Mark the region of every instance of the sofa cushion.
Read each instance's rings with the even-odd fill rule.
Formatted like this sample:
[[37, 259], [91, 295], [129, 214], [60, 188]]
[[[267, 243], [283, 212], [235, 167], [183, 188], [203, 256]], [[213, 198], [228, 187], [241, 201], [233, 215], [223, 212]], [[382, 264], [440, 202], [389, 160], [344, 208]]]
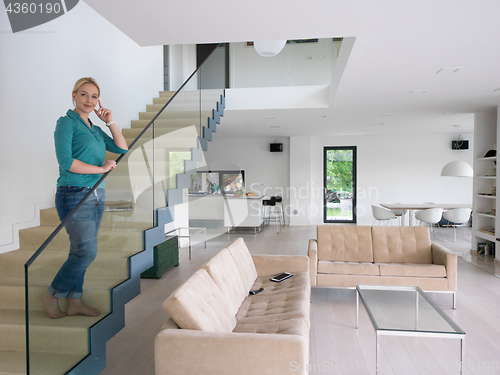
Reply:
[[442, 278], [446, 277], [446, 269], [444, 265], [430, 264], [407, 264], [409, 263], [402, 264], [393, 263], [389, 264], [378, 264], [380, 268], [380, 275], [385, 276], [394, 276], [417, 277], [438, 278]]
[[205, 270], [201, 269], [195, 272], [190, 278], [168, 297], [163, 304], [164, 308], [170, 316], [177, 324], [180, 328], [196, 330], [226, 332], [231, 332], [236, 325], [236, 319], [234, 315], [231, 311], [231, 306], [229, 301]]
[[338, 274], [345, 275], [372, 275], [379, 276], [379, 269], [378, 265], [372, 263], [352, 262], [338, 262], [322, 261], [318, 261], [318, 273]]
[[376, 227], [372, 227], [373, 245], [373, 255], [375, 263], [432, 263], [431, 241], [428, 227]]
[[310, 303], [309, 294], [304, 291], [294, 291], [296, 292], [262, 295], [260, 294], [247, 297], [243, 302], [236, 316], [237, 324], [245, 324], [284, 320], [290, 319], [301, 318], [309, 325], [310, 311]]
[[240, 272], [246, 291], [249, 291], [257, 278], [257, 271], [254, 262], [250, 253], [243, 239], [239, 238], [227, 246], [227, 247], [237, 267]]
[[287, 319], [302, 318], [309, 327], [310, 321], [310, 279], [307, 272], [296, 272], [292, 277], [279, 283], [269, 281], [272, 276], [260, 277], [259, 276], [250, 290], [256, 290], [263, 288], [264, 290], [256, 295], [248, 296], [243, 302], [236, 316], [237, 324], [250, 323], [254, 323]]
[[231, 313], [235, 316], [241, 304], [248, 294], [249, 290], [246, 285], [238, 268], [228, 248], [224, 248], [208, 261], [201, 269], [205, 269], [215, 282], [222, 292], [231, 302]]
[[288, 319], [284, 320], [268, 322], [252, 323], [239, 324], [235, 327], [234, 332], [243, 333], [284, 334], [293, 335], [299, 335], [305, 337], [309, 337], [309, 328], [305, 322], [301, 319]]
[[323, 261], [332, 261], [365, 262], [373, 262], [371, 226], [336, 226], [324, 225], [317, 227], [318, 260]]

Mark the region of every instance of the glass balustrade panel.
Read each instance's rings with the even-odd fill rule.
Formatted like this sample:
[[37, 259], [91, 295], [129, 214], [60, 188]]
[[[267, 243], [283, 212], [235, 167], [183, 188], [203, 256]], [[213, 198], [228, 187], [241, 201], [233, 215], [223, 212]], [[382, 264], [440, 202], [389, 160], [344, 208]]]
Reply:
[[[29, 229], [22, 247], [28, 259], [48, 238], [49, 242], [40, 254], [26, 269], [28, 299], [27, 322], [28, 373], [64, 374], [89, 354], [89, 328], [111, 311], [110, 289], [129, 278], [128, 257], [144, 250], [143, 231], [154, 226], [152, 185], [153, 177], [153, 144], [151, 127], [121, 159], [116, 167], [99, 186], [81, 204], [53, 238], [48, 237], [61, 223], [58, 210], [63, 218], [76, 206], [90, 189], [74, 187], [66, 188], [55, 197], [64, 203], [57, 206], [66, 208], [43, 210], [40, 227]], [[100, 315], [96, 317], [80, 316], [65, 316], [59, 319], [50, 319], [42, 297], [50, 285], [59, 297], [53, 306], [52, 296], [44, 296], [52, 315], [70, 315], [81, 312], [72, 308], [80, 297], [85, 305], [99, 311]], [[115, 160], [119, 155], [107, 153], [106, 158]], [[127, 139], [128, 145], [134, 139]], [[24, 345], [21, 338], [19, 345]], [[70, 297], [64, 297], [68, 292]]]
[[[141, 121], [132, 122], [132, 128], [122, 131], [131, 149], [120, 159], [116, 168], [107, 175], [104, 183], [87, 197], [76, 210], [66, 224], [62, 227], [56, 209], [47, 210], [45, 224], [29, 233], [23, 241], [24, 257], [28, 261], [25, 266], [24, 281], [28, 305], [26, 312], [26, 340], [19, 334], [16, 343], [20, 350], [25, 344], [27, 349], [26, 366], [28, 373], [64, 374], [89, 354], [89, 328], [111, 311], [110, 289], [129, 278], [129, 257], [144, 250], [144, 230], [158, 225], [156, 211], [165, 208], [183, 210], [182, 203], [187, 203], [187, 189], [190, 184], [190, 176], [197, 168], [206, 166], [199, 138], [204, 136], [203, 127], [208, 126], [208, 118], [213, 118], [212, 108], [216, 110], [223, 89], [201, 91], [200, 72], [193, 74], [170, 102], [172, 93], [161, 93], [161, 98], [141, 115]], [[96, 255], [86, 270], [82, 298], [84, 304], [100, 311], [99, 317], [66, 316], [59, 319], [50, 319], [41, 298], [62, 266], [74, 257], [68, 257], [70, 249], [78, 249], [83, 247], [97, 249]], [[57, 305], [59, 309], [51, 309], [53, 315], [71, 313], [69, 298], [60, 298]], [[181, 222], [173, 224], [178, 227], [189, 227], [188, 211], [185, 206], [186, 214]], [[116, 155], [107, 154], [107, 159], [117, 159]], [[22, 284], [22, 270], [18, 270], [20, 284]], [[82, 196], [78, 196], [73, 194], [73, 199], [79, 202]], [[19, 302], [20, 310], [25, 306]], [[169, 106], [162, 108], [169, 101]]]

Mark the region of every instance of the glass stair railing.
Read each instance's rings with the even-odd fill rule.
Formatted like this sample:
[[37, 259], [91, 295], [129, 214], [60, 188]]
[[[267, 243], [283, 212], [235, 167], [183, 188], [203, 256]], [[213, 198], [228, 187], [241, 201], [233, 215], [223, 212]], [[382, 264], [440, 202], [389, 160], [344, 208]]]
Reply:
[[[224, 110], [224, 89], [198, 90], [203, 72], [203, 64], [176, 93], [164, 92], [132, 123], [130, 129], [122, 129], [129, 146], [129, 152], [119, 158], [117, 167], [101, 179], [106, 181], [106, 203], [97, 239], [99, 252], [85, 274], [83, 303], [101, 311], [100, 317], [70, 316], [59, 319], [49, 319], [41, 298], [68, 255], [69, 238], [54, 209], [42, 210], [41, 226], [20, 231], [20, 250], [0, 255], [0, 296], [2, 303], [0, 310], [0, 374], [99, 374], [106, 366], [105, 354], [106, 342], [124, 327], [124, 305], [140, 293], [140, 273], [153, 266], [153, 247], [164, 241], [164, 225], [175, 220], [173, 206], [183, 202], [183, 189], [189, 188], [190, 176], [203, 162], [203, 153]], [[66, 299], [60, 299], [61, 310], [67, 309]], [[78, 215], [81, 208], [77, 207], [70, 215]], [[107, 159], [116, 158], [115, 154], [107, 154]]]

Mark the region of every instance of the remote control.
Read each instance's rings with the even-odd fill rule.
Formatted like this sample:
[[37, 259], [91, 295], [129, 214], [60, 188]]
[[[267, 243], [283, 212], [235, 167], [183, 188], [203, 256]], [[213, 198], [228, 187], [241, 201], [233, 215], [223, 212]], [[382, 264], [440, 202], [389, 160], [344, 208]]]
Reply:
[[264, 289], [265, 288], [261, 288], [255, 291], [250, 291], [249, 294], [251, 295], [255, 295], [263, 291]]

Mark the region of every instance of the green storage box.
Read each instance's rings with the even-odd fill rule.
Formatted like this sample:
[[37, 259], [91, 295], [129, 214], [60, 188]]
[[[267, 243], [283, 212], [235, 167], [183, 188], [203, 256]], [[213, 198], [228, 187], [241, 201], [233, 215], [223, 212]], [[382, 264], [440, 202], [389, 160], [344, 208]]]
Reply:
[[159, 279], [166, 271], [175, 266], [179, 266], [178, 243], [178, 236], [174, 236], [169, 238], [164, 242], [159, 244], [153, 248], [154, 265], [150, 268], [142, 273], [141, 274], [141, 278], [155, 278]]

